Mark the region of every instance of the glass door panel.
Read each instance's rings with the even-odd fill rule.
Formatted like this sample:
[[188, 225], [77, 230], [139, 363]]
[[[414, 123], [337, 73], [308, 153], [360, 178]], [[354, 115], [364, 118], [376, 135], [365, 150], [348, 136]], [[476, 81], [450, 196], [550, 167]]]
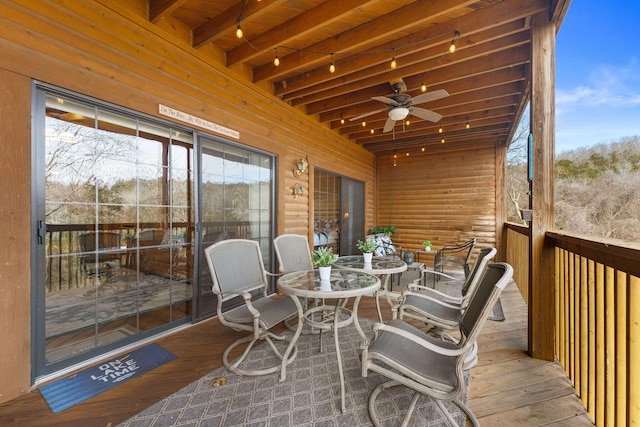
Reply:
[[274, 202], [274, 156], [208, 138], [201, 138], [199, 207], [201, 228], [198, 272], [199, 282], [196, 306], [196, 318], [203, 318], [215, 314], [217, 299], [211, 290], [212, 282], [203, 251], [206, 247], [222, 240], [234, 238], [249, 239], [259, 241], [267, 270], [272, 271], [271, 248], [275, 218], [273, 210]]
[[44, 238], [37, 255], [42, 270], [36, 270], [34, 288], [36, 304], [35, 376], [40, 376], [141, 338], [146, 334], [168, 328], [191, 317], [194, 221], [193, 196], [193, 136], [190, 132], [150, 121], [67, 95], [39, 88], [37, 92], [36, 119], [36, 155], [36, 217]]

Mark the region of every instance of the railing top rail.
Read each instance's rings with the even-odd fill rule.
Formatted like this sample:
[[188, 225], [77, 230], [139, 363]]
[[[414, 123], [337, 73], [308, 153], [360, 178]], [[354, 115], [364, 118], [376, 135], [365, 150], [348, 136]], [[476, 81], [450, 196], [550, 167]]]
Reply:
[[528, 236], [529, 234], [529, 228], [527, 225], [519, 224], [511, 222], [505, 222], [505, 227], [520, 234], [522, 234]]
[[640, 278], [640, 243], [630, 242], [620, 240], [594, 236], [583, 236], [557, 231], [548, 231], [545, 236], [553, 241], [555, 246], [585, 257], [594, 261], [627, 273]]

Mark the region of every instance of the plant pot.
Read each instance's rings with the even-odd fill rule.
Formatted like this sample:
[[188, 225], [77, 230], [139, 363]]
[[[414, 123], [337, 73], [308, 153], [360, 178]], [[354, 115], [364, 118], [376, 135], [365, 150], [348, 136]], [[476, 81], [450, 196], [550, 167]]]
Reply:
[[331, 271], [331, 266], [328, 266], [324, 267], [320, 267], [318, 268], [321, 282], [326, 281], [324, 282], [328, 282], [330, 281]]
[[363, 253], [363, 260], [365, 264], [369, 264], [372, 262], [373, 254], [374, 253]]

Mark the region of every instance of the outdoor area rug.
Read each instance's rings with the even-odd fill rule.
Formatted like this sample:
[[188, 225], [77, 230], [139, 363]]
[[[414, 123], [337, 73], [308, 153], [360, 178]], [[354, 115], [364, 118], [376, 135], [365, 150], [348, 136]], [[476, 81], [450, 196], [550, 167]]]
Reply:
[[[254, 377], [238, 376], [221, 367], [136, 415], [120, 425], [121, 427], [160, 426], [270, 426], [274, 427], [345, 426], [351, 427], [372, 425], [368, 412], [368, 400], [371, 393], [378, 385], [386, 381], [381, 375], [370, 372], [364, 379], [361, 375], [360, 351], [359, 347], [360, 337], [353, 325], [339, 330], [340, 345], [346, 381], [346, 412], [342, 413], [340, 407], [340, 385], [333, 334], [329, 332], [323, 334], [323, 353], [319, 352], [319, 335], [302, 335], [298, 342], [298, 356], [288, 367], [286, 381], [279, 383], [280, 373]], [[403, 388], [398, 388], [391, 392], [382, 392], [377, 401], [378, 413], [384, 425], [393, 426], [400, 424], [412, 397], [412, 392]], [[410, 426], [448, 426], [448, 422], [432, 400], [421, 396], [412, 418]], [[265, 344], [261, 344], [252, 352], [250, 363], [256, 365], [273, 362], [275, 358]], [[446, 404], [460, 426], [465, 424], [464, 414], [452, 404]], [[370, 334], [372, 321], [362, 318], [361, 323], [365, 332]], [[463, 400], [467, 401], [465, 389]]]
[[176, 358], [177, 357], [157, 344], [151, 344], [114, 359], [84, 370], [39, 388], [40, 392], [53, 412], [57, 413], [98, 394], [160, 366]]

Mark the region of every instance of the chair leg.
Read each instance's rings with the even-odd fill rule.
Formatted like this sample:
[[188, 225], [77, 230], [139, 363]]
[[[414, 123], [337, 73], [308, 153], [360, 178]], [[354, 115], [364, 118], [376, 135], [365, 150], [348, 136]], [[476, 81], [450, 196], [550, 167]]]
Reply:
[[[474, 427], [481, 427], [476, 417], [466, 405], [457, 399], [452, 401], [458, 408], [464, 412], [466, 416], [471, 422]], [[456, 426], [457, 424], [449, 412], [440, 400], [432, 399], [441, 410], [449, 422], [452, 426]], [[464, 427], [464, 423], [463, 426], [459, 427]]]
[[[370, 418], [375, 427], [383, 427], [377, 415], [375, 408], [375, 402], [379, 394], [384, 391], [398, 387], [406, 387], [402, 384], [399, 384], [396, 380], [391, 380], [380, 385], [373, 391], [370, 397], [368, 406]], [[407, 427], [421, 393], [415, 392], [410, 403], [408, 410], [403, 420], [402, 427]]]
[[[238, 339], [227, 348], [223, 355], [223, 363], [226, 368], [237, 375], [248, 376], [253, 376], [264, 375], [280, 371], [282, 366], [281, 363], [267, 368], [250, 370], [244, 369], [238, 367], [245, 359], [256, 342], [260, 339], [264, 339], [281, 361], [284, 356], [275, 346], [272, 339], [290, 341], [285, 337], [268, 332], [257, 339], [252, 335]], [[249, 342], [241, 356], [237, 358], [235, 362], [231, 363], [228, 359], [230, 353], [236, 346]], [[297, 346], [294, 347], [287, 360], [287, 365], [291, 363], [297, 356]]]

